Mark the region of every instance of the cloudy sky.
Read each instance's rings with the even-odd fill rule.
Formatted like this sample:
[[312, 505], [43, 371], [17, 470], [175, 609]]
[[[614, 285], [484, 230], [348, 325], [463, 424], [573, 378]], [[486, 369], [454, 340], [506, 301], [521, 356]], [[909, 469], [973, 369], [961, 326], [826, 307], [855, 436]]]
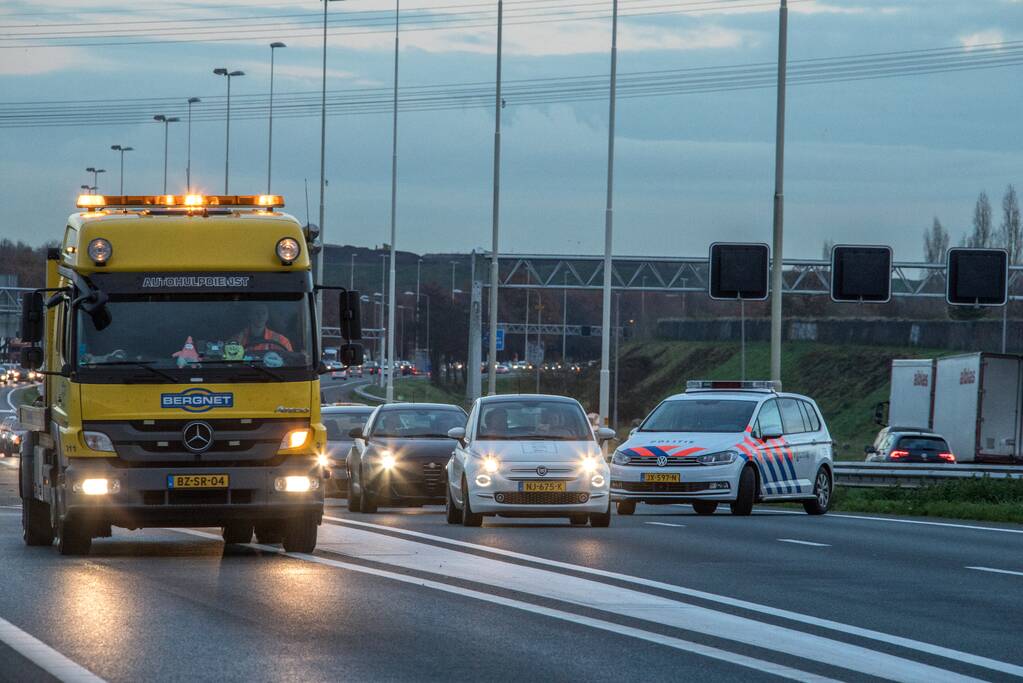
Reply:
[[[0, 8], [0, 161], [6, 197], [0, 236], [38, 242], [57, 237], [89, 166], [101, 166], [100, 191], [117, 191], [117, 157], [110, 144], [133, 145], [126, 159], [125, 192], [159, 193], [163, 180], [163, 125], [150, 121], [153, 114], [184, 116], [187, 97], [203, 98], [193, 109], [192, 162], [194, 184], [210, 193], [223, 191], [225, 80], [210, 73], [219, 65], [247, 72], [232, 84], [231, 192], [256, 194], [266, 189], [266, 108], [271, 40], [287, 42], [276, 54], [273, 190], [285, 194], [290, 212], [305, 221], [304, 179], [308, 179], [313, 221], [319, 198], [320, 2], [196, 0], [4, 0]], [[790, 0], [785, 256], [817, 257], [823, 241], [893, 244], [897, 259], [919, 260], [922, 232], [937, 214], [956, 239], [968, 229], [977, 193], [986, 189], [997, 208], [1007, 183], [1023, 184], [1023, 0]], [[617, 253], [699, 255], [715, 240], [771, 241], [775, 90], [771, 71], [777, 52], [778, 3], [767, 0], [621, 0], [615, 226]], [[602, 251], [606, 160], [610, 0], [506, 0], [502, 191], [502, 251], [593, 254]], [[399, 249], [434, 252], [489, 247], [492, 175], [495, 0], [405, 0], [399, 82], [407, 105], [399, 124]], [[339, 103], [327, 121], [327, 228], [329, 242], [372, 246], [387, 241], [390, 205], [391, 121], [387, 103], [393, 70], [393, 3], [380, 0], [332, 2], [326, 89]], [[183, 122], [170, 127], [169, 190], [181, 192], [185, 185], [186, 133]], [[372, 101], [361, 111], [353, 111], [352, 98]]]

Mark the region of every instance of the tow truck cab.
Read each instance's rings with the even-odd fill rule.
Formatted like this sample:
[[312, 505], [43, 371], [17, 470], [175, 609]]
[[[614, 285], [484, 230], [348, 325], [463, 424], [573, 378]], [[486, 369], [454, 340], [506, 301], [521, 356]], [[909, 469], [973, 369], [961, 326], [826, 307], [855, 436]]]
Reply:
[[[47, 288], [23, 296], [22, 338], [34, 345], [22, 351], [22, 366], [44, 372], [41, 400], [19, 411], [26, 428], [20, 477], [26, 543], [47, 546], [57, 537], [62, 554], [88, 553], [93, 537], [109, 535], [111, 525], [133, 528], [175, 525], [222, 527], [226, 543], [249, 542], [254, 532], [262, 543], [283, 542], [287, 550], [312, 551], [323, 510], [325, 430], [319, 412], [320, 351], [308, 236], [295, 218], [279, 211], [284, 201], [278, 196], [80, 196], [81, 211], [70, 216], [60, 248], [47, 254]], [[339, 306], [342, 362], [361, 363], [358, 293], [342, 291]]]

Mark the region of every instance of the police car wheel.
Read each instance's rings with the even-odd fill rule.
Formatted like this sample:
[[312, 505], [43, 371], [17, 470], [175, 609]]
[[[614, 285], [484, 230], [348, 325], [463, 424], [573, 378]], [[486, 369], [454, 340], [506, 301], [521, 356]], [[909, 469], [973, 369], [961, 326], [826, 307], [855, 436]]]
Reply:
[[716, 510], [718, 503], [713, 501], [696, 501], [691, 504], [697, 515], [712, 515]]
[[733, 515], [746, 516], [751, 515], [755, 497], [756, 477], [751, 467], [745, 467], [740, 475], [736, 499], [735, 501], [730, 503], [730, 510]]
[[618, 515], [633, 515], [636, 509], [636, 501], [618, 501], [616, 504], [616, 510]]
[[829, 510], [832, 490], [831, 479], [826, 468], [822, 467], [818, 471], [815, 481], [813, 494], [814, 498], [811, 500], [804, 501], [803, 505], [807, 514], [816, 515], [823, 515]]

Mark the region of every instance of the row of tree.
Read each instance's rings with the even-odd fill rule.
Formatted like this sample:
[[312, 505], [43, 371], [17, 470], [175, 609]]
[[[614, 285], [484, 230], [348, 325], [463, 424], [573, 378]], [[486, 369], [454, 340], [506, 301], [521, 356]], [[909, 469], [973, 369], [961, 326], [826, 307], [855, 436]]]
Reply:
[[[992, 206], [987, 193], [982, 191], [979, 195], [975, 205], [971, 232], [962, 236], [958, 245], [974, 248], [1005, 248], [1008, 252], [1010, 263], [1017, 264], [1023, 262], [1023, 226], [1018, 196], [1012, 184], [1007, 187], [1001, 203], [1001, 219], [999, 225], [995, 226]], [[948, 230], [943, 226], [938, 217], [934, 217], [931, 229], [924, 232], [924, 256], [927, 263], [939, 263], [944, 261], [946, 253], [951, 244]]]

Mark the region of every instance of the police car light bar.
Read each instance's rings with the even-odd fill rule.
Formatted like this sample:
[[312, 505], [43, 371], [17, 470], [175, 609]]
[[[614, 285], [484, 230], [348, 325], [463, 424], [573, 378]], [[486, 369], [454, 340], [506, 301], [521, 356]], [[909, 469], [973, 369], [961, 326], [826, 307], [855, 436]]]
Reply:
[[747, 391], [752, 390], [777, 392], [781, 390], [781, 383], [769, 380], [728, 381], [717, 380], [689, 380], [686, 385], [686, 391], [703, 390], [743, 390]]
[[196, 194], [182, 195], [124, 195], [118, 196], [90, 194], [83, 194], [78, 197], [77, 208], [98, 209], [109, 207], [125, 208], [146, 207], [170, 208], [174, 207], [193, 208], [222, 207], [246, 207], [266, 209], [279, 208], [285, 205], [284, 198], [279, 195], [200, 195]]

